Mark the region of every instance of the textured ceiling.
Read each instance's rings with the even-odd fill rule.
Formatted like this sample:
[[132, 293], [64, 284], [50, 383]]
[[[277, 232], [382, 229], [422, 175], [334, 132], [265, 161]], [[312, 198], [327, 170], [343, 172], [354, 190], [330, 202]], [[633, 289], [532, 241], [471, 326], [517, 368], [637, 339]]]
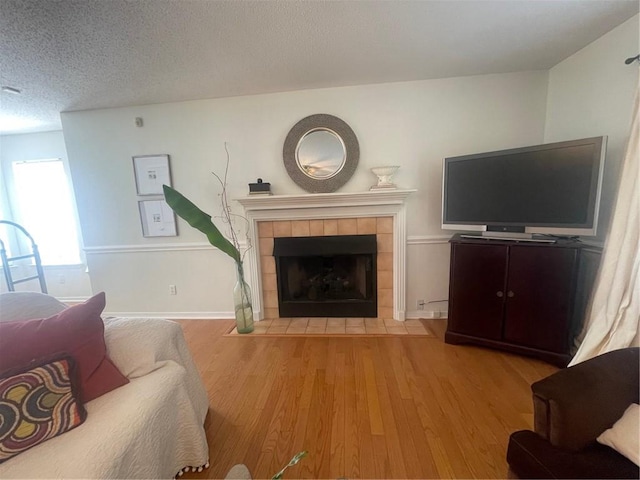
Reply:
[[637, 0], [573, 0], [369, 1], [135, 0], [0, 0], [0, 84], [20, 88], [22, 95], [0, 94], [0, 130], [6, 133], [60, 129], [59, 112], [328, 87], [531, 70], [548, 69], [639, 12]]

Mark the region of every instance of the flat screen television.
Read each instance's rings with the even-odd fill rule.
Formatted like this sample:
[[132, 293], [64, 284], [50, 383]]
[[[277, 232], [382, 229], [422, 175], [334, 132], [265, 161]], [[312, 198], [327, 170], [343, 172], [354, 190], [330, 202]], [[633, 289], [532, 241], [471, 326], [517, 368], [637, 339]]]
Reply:
[[443, 193], [442, 228], [461, 231], [483, 231], [482, 236], [493, 237], [532, 238], [534, 233], [561, 236], [594, 236], [596, 232], [607, 136], [598, 137], [483, 153], [445, 158], [443, 169]]

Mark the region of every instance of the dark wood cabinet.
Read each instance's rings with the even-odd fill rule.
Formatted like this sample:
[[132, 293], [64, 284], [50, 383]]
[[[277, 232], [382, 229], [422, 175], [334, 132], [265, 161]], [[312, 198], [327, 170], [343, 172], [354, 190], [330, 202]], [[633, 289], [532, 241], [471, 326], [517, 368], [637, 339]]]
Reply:
[[465, 239], [455, 235], [452, 240], [449, 300], [449, 318], [445, 341], [449, 343], [471, 343], [531, 355], [562, 366], [568, 363], [574, 311], [579, 257], [582, 244], [578, 242], [566, 242], [553, 244], [475, 239]]

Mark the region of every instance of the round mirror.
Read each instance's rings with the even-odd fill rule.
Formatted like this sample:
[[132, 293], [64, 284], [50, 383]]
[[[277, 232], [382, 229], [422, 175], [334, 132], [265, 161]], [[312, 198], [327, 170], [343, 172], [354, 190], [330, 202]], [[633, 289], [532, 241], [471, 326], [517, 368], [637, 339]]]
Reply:
[[291, 129], [284, 143], [283, 156], [285, 167], [289, 175], [299, 186], [312, 193], [323, 193], [335, 191], [347, 182], [355, 171], [359, 157], [359, 146], [355, 134], [345, 122], [335, 116], [324, 114], [317, 114], [302, 119]]
[[296, 154], [296, 159], [298, 166], [307, 176], [317, 179], [322, 179], [331, 178], [342, 170], [346, 159], [346, 151], [345, 146], [341, 138], [334, 132], [328, 129], [322, 128], [318, 128], [307, 133], [302, 137], [298, 143]]

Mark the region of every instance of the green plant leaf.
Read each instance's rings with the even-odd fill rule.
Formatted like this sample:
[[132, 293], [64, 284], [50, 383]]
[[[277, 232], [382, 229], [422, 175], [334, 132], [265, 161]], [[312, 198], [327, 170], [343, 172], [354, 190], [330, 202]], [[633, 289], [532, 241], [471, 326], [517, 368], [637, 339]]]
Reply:
[[286, 469], [297, 464], [301, 459], [305, 457], [308, 453], [307, 451], [302, 451], [298, 453], [289, 461], [289, 463], [283, 467], [280, 471], [273, 476], [271, 480], [279, 480], [283, 478], [284, 473]]
[[180, 193], [171, 187], [163, 185], [165, 200], [170, 207], [176, 214], [187, 222], [191, 226], [206, 235], [210, 244], [222, 251], [234, 259], [237, 263], [241, 263], [241, 255], [237, 248], [225, 237], [222, 234], [211, 220], [211, 216], [200, 209], [194, 204]]

